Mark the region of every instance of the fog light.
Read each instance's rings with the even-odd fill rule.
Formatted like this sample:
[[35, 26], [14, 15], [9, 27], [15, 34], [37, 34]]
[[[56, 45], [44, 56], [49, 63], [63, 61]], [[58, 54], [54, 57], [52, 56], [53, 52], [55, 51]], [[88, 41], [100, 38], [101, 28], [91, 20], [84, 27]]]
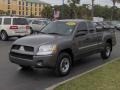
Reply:
[[37, 64], [38, 66], [42, 66], [43, 64], [43, 62], [42, 61], [38, 61]]

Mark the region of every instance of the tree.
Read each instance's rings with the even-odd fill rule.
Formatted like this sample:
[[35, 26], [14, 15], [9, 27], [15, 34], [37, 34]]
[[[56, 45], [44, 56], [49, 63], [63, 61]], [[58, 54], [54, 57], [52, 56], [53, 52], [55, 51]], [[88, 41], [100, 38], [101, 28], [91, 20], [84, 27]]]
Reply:
[[83, 6], [77, 7], [81, 9], [80, 10], [79, 12], [82, 14], [78, 16], [81, 18], [84, 19], [91, 19], [91, 10], [89, 9], [89, 5], [85, 4], [81, 5]]
[[120, 0], [111, 0], [113, 4], [112, 10], [111, 21], [113, 18], [116, 5], [116, 3], [120, 3]]
[[120, 0], [111, 0], [113, 4], [113, 7], [117, 5], [115, 4]]
[[80, 0], [68, 0], [68, 2], [70, 6], [71, 14], [70, 13], [72, 19], [73, 18], [77, 18], [77, 13], [76, 12], [77, 8], [76, 4], [79, 4], [80, 2]]
[[62, 14], [60, 15], [62, 19], [70, 19], [71, 17], [70, 13], [71, 14], [70, 6], [69, 6], [65, 4], [61, 6], [60, 12], [63, 12], [59, 14]]
[[[61, 19], [71, 19], [75, 18], [86, 19], [91, 19], [91, 15], [92, 9], [89, 8], [90, 5], [88, 4], [84, 4], [81, 6], [77, 6], [76, 4], [75, 8], [73, 3], [69, 4], [70, 5], [66, 4], [57, 6], [54, 6], [54, 8], [58, 8], [60, 11], [61, 12], [62, 12], [63, 9], [63, 14], [64, 15], [60, 15], [61, 17]], [[111, 20], [112, 10], [113, 8], [106, 5], [107, 6], [94, 5], [94, 16], [97, 17], [102, 17], [106, 20]], [[120, 20], [120, 8], [117, 8], [116, 6], [114, 13], [115, 13], [114, 16], [114, 20]], [[73, 8], [74, 6], [74, 10]], [[62, 13], [59, 13], [61, 14], [62, 14]]]
[[50, 6], [45, 6], [43, 10], [42, 11], [42, 17], [45, 18], [52, 18], [52, 7]]
[[109, 16], [113, 13], [110, 11], [112, 11], [110, 7], [106, 6], [95, 5], [94, 8], [94, 16], [97, 17], [102, 17], [107, 20], [110, 20], [111, 16]]
[[79, 4], [80, 2], [80, 0], [68, 0], [68, 4], [69, 3]]

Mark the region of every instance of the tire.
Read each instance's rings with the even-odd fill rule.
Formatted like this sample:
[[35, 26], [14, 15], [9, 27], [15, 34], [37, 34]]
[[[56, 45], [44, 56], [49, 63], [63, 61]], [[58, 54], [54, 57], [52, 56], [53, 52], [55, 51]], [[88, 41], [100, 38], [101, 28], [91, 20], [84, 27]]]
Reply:
[[34, 32], [31, 34], [36, 35], [39, 33], [37, 31], [32, 31]]
[[24, 36], [18, 36], [18, 38], [22, 38]]
[[101, 55], [102, 59], [108, 59], [110, 57], [112, 50], [112, 44], [110, 43], [106, 43], [104, 50], [101, 52]]
[[31, 26], [30, 28], [30, 34], [34, 34], [32, 33], [34, 32]]
[[71, 63], [72, 65], [71, 60], [71, 56], [67, 53], [61, 53], [58, 57], [58, 59], [56, 63], [55, 72], [56, 75], [59, 76], [64, 76], [68, 75], [71, 69]]
[[0, 34], [1, 40], [4, 41], [8, 40], [8, 36], [6, 32], [4, 31], [3, 30]]
[[22, 69], [23, 70], [33, 70], [32, 67], [29, 66], [19, 65]]

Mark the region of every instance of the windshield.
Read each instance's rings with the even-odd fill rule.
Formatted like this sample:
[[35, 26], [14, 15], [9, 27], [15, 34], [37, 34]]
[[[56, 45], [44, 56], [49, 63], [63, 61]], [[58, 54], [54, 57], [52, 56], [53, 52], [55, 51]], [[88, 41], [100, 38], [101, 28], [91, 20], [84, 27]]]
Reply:
[[41, 31], [42, 33], [51, 34], [57, 34], [64, 35], [68, 35], [72, 34], [73, 31], [76, 25], [76, 23], [74, 22], [64, 22], [56, 21], [58, 22], [53, 22], [49, 24]]

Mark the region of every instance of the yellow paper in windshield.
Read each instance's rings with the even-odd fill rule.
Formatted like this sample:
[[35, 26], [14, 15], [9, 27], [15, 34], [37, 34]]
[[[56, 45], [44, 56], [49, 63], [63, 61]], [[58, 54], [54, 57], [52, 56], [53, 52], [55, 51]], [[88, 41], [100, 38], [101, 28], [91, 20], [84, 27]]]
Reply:
[[75, 22], [67, 22], [66, 25], [73, 26], [77, 25], [76, 24]]

